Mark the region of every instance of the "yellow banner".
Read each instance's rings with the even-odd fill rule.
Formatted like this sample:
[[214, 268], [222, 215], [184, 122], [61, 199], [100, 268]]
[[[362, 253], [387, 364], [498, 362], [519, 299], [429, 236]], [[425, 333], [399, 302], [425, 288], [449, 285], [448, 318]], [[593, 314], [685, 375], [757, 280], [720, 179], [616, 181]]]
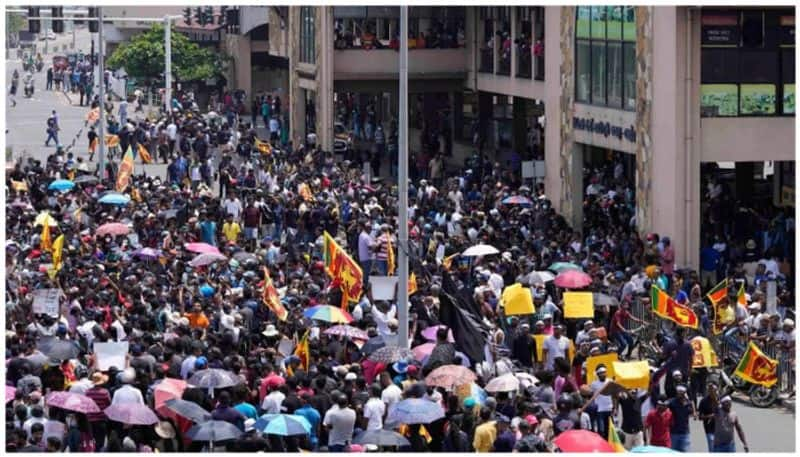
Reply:
[[618, 355], [615, 353], [610, 353], [597, 356], [593, 356], [586, 359], [586, 372], [587, 384], [590, 384], [597, 379], [595, 371], [598, 366], [602, 364], [607, 368], [607, 379], [614, 379], [614, 375], [615, 375], [613, 363], [618, 360]]
[[506, 287], [502, 294], [502, 300], [506, 317], [507, 316], [516, 315], [522, 315], [533, 314], [535, 310], [530, 289], [521, 285], [520, 283], [516, 283], [507, 287]]
[[591, 292], [565, 292], [563, 296], [564, 300], [564, 314], [565, 318], [574, 318], [578, 319], [583, 318], [594, 318], [593, 296]]
[[614, 361], [612, 364], [615, 382], [629, 389], [639, 388], [646, 389], [649, 387], [650, 377], [650, 368], [647, 361], [638, 361], [624, 362]]

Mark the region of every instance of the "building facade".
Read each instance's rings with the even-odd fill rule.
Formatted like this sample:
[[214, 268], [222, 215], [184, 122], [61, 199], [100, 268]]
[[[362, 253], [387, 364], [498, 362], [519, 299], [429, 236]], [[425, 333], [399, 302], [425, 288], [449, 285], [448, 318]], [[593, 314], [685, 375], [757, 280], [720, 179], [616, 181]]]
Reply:
[[[612, 153], [622, 157], [635, 188], [636, 226], [641, 233], [656, 232], [673, 240], [678, 265], [698, 267], [699, 259], [703, 186], [701, 170], [706, 163], [735, 163], [738, 187], [752, 187], [755, 162], [772, 161], [780, 166], [780, 194], [792, 196], [786, 203], [776, 196], [775, 203], [793, 205], [795, 141], [794, 96], [794, 12], [793, 8], [741, 7], [635, 6], [449, 7], [447, 12], [410, 6], [409, 88], [410, 149], [420, 148], [425, 131], [435, 127], [446, 137], [441, 150], [458, 161], [475, 149], [471, 141], [477, 132], [478, 146], [492, 160], [507, 164], [506, 153], [514, 151], [525, 160], [544, 160], [544, 190], [556, 208], [579, 231], [583, 223], [584, 167], [600, 156]], [[390, 114], [396, 112], [398, 56], [395, 43], [399, 12], [391, 8], [290, 7], [290, 105], [292, 109], [292, 137], [297, 143], [313, 128], [323, 149], [331, 150], [340, 94], [359, 91], [385, 93]], [[538, 148], [531, 148], [530, 137], [540, 136]], [[434, 35], [440, 40], [433, 46], [425, 40]]]

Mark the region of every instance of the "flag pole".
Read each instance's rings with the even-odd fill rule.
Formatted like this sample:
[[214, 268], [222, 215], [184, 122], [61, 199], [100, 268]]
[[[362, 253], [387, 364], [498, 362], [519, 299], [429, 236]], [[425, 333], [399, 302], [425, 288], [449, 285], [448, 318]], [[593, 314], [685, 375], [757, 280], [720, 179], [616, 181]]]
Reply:
[[408, 279], [409, 275], [408, 260], [408, 134], [408, 6], [403, 4], [400, 8], [400, 51], [399, 74], [399, 97], [398, 178], [399, 207], [398, 250], [397, 262], [399, 275], [398, 296], [399, 345], [404, 348], [408, 348], [409, 310]]

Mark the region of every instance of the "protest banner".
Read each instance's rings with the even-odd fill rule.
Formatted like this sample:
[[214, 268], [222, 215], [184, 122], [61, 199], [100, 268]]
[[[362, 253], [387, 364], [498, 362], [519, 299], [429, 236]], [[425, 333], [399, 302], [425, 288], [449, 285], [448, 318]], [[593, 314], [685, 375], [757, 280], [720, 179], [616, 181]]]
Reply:
[[586, 359], [586, 383], [590, 384], [598, 378], [595, 372], [596, 368], [600, 365], [604, 365], [607, 370], [606, 374], [608, 379], [614, 379], [615, 372], [614, 371], [613, 362], [618, 361], [618, 355], [615, 353], [610, 353], [597, 356], [593, 356]]
[[106, 371], [113, 366], [120, 370], [126, 368], [126, 357], [129, 347], [129, 342], [113, 342], [101, 343], [97, 342], [93, 344], [93, 349], [95, 353], [97, 368], [102, 371]]
[[41, 289], [33, 291], [33, 300], [32, 309], [34, 314], [46, 314], [53, 317], [58, 318], [60, 309], [59, 302], [61, 295], [60, 289], [52, 288], [50, 289]]
[[585, 318], [589, 318], [590, 319], [594, 317], [593, 294], [590, 292], [566, 292], [563, 294], [564, 298], [564, 317], [576, 319]]

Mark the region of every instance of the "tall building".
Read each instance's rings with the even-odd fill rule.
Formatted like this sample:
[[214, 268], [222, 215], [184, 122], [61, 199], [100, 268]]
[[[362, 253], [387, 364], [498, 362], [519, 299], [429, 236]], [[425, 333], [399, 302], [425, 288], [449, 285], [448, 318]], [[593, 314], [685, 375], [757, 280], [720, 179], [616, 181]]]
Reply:
[[[557, 209], [580, 231], [583, 224], [582, 205], [586, 188], [584, 168], [594, 168], [613, 157], [635, 188], [636, 225], [641, 233], [656, 232], [673, 240], [678, 264], [698, 267], [706, 170], [711, 163], [733, 167], [731, 185], [736, 198], [754, 204], [794, 205], [795, 111], [794, 105], [795, 10], [783, 7], [591, 6], [409, 7], [409, 89], [410, 149], [419, 151], [430, 134], [442, 139], [441, 150], [459, 162], [474, 151], [473, 137], [487, 159], [504, 164], [543, 163], [545, 193]], [[313, 131], [324, 149], [332, 150], [335, 129], [352, 129], [352, 108], [388, 127], [396, 116], [397, 96], [399, 7], [289, 7], [291, 137], [296, 143]], [[764, 189], [757, 177], [770, 175], [771, 188]]]

